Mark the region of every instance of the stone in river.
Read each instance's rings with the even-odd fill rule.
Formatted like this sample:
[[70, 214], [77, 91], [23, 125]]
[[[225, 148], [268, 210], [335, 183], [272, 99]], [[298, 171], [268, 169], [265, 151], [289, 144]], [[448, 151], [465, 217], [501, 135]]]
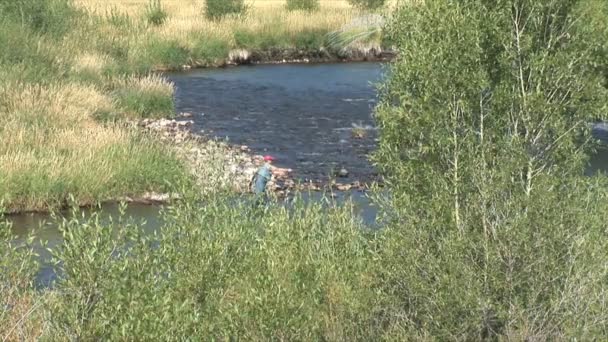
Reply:
[[349, 173], [347, 169], [343, 168], [341, 168], [338, 173], [338, 176], [343, 178], [348, 177]]

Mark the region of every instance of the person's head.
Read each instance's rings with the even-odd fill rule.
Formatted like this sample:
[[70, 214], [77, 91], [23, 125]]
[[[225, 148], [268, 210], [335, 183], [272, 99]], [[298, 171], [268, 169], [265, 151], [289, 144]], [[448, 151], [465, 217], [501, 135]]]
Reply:
[[269, 155], [265, 155], [263, 158], [265, 162], [271, 164], [274, 160], [275, 162], [275, 158], [274, 157]]

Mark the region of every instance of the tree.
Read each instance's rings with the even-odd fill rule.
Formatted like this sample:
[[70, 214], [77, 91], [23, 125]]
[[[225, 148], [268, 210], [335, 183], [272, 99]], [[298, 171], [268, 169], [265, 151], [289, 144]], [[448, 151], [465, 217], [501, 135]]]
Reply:
[[382, 103], [376, 111], [382, 139], [375, 158], [391, 186], [390, 209], [386, 213], [390, 219], [382, 254], [383, 269], [378, 276], [383, 285], [390, 314], [384, 316], [394, 332], [412, 337], [434, 336], [443, 339], [484, 339], [500, 335], [515, 338], [557, 338], [571, 336], [607, 336], [606, 280], [608, 252], [605, 235], [608, 210], [604, 177], [586, 178], [582, 173], [594, 145], [589, 133], [589, 122], [605, 117], [608, 95], [595, 66], [596, 55], [607, 36], [596, 26], [598, 12], [588, 10], [599, 5], [593, 0], [429, 0], [404, 4], [395, 14], [387, 35], [399, 46], [399, 55], [382, 90]]

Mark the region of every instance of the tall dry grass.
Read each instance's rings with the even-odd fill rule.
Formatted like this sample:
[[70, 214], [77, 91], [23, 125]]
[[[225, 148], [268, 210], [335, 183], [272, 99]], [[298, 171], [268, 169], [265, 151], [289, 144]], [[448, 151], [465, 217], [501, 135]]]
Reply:
[[[49, 85], [0, 84], [0, 96], [7, 100], [0, 111], [0, 139], [4, 142], [0, 147], [0, 180], [1, 198], [11, 211], [22, 210], [38, 210], [62, 205], [70, 194], [75, 194], [82, 204], [117, 196], [123, 193], [135, 193], [150, 190], [163, 181], [158, 178], [151, 182], [145, 180], [145, 175], [137, 176], [137, 172], [151, 171], [175, 161], [164, 161], [160, 147], [153, 147], [136, 133], [115, 124], [104, 124], [97, 121], [95, 116], [116, 110], [116, 105], [110, 96], [89, 85], [69, 83]], [[143, 81], [124, 81], [135, 89], [141, 84], [140, 90], [152, 87], [151, 83], [156, 83], [155, 87], [163, 86], [158, 79], [147, 79]], [[174, 166], [164, 171], [178, 171]]]

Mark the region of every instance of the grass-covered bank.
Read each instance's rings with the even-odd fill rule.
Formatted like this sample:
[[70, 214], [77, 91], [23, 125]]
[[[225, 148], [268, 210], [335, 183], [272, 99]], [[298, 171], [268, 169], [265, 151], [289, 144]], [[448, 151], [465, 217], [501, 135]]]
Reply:
[[[126, 127], [123, 121], [173, 116], [173, 85], [152, 74], [152, 70], [177, 69], [186, 66], [216, 66], [231, 62], [272, 61], [295, 58], [333, 58], [350, 50], [331, 49], [327, 33], [338, 29], [354, 17], [365, 13], [340, 2], [323, 5], [318, 12], [287, 11], [284, 7], [263, 4], [251, 7], [245, 16], [230, 16], [217, 20], [205, 18], [202, 2], [160, 1], [156, 9], [164, 14], [158, 20], [150, 18], [153, 1], [117, 2], [50, 0], [18, 0], [0, 4], [0, 95], [0, 202], [11, 212], [52, 209], [65, 205], [70, 195], [80, 204], [151, 192], [166, 192], [189, 178], [187, 171], [170, 147], [158, 143], [155, 138]], [[377, 31], [359, 42], [363, 46], [376, 46], [380, 39]]]
[[0, 102], [0, 200], [7, 211], [43, 210], [64, 205], [71, 194], [80, 205], [128, 194], [134, 195], [147, 191], [166, 191], [170, 185], [184, 179], [185, 173], [180, 163], [170, 150], [144, 135], [121, 124], [121, 119], [163, 115], [171, 115], [173, 86], [156, 76], [133, 76], [103, 71], [93, 57], [86, 59], [77, 57], [85, 47], [72, 37], [88, 18], [64, 0], [6, 2], [0, 3], [0, 12], [3, 19], [0, 24]]
[[256, 62], [279, 62], [285, 60], [304, 60], [329, 61], [371, 58], [379, 58], [383, 47], [380, 30], [367, 30], [371, 27], [378, 27], [378, 19], [368, 11], [352, 6], [345, 0], [321, 1], [318, 9], [312, 12], [304, 10], [287, 10], [285, 1], [264, 0], [244, 3], [244, 12], [215, 19], [208, 18], [205, 14], [205, 1], [161, 1], [158, 10], [166, 15], [161, 24], [150, 24], [149, 1], [141, 0], [127, 2], [117, 1], [102, 2], [91, 0], [76, 0], [76, 6], [103, 19], [95, 25], [103, 27], [97, 40], [119, 42], [123, 50], [131, 51], [125, 59], [118, 57], [110, 51], [98, 50], [97, 53], [120, 59], [134, 69], [147, 68], [180, 68], [184, 66], [217, 66], [229, 63]]

